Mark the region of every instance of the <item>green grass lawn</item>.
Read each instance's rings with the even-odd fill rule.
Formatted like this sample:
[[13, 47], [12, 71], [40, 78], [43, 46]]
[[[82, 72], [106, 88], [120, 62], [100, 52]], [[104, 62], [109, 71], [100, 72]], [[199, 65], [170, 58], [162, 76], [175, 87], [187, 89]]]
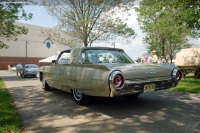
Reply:
[[13, 105], [13, 101], [11, 96], [6, 88], [5, 84], [4, 83], [0, 77], [0, 132], [3, 133], [17, 133], [21, 132], [22, 122], [19, 116], [19, 115], [16, 110], [15, 106]]
[[196, 78], [195, 79], [194, 74], [190, 73], [192, 74], [187, 74], [185, 78], [183, 78], [181, 82], [174, 88], [170, 89], [173, 91], [178, 91], [192, 93], [196, 93], [200, 94], [200, 78]]

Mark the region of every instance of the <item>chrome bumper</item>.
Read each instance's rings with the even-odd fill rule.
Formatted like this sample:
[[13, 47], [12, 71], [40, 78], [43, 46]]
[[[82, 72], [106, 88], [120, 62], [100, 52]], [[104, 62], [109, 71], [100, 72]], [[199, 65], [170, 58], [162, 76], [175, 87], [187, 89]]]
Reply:
[[116, 89], [111, 86], [111, 90], [110, 97], [120, 96], [124, 95], [128, 95], [132, 94], [141, 93], [145, 92], [144, 85], [149, 84], [155, 84], [155, 88], [154, 91], [160, 90], [167, 89], [174, 87], [178, 84], [174, 82], [171, 77], [163, 77], [161, 78], [155, 78], [143, 79], [129, 80], [125, 80], [125, 84], [123, 88], [121, 89]]

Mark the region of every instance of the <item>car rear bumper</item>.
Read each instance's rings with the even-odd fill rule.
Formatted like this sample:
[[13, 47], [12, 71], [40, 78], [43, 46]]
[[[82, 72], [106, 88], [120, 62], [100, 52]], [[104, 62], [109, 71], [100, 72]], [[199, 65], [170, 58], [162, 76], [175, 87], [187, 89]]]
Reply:
[[37, 72], [33, 71], [28, 71], [30, 72], [26, 72], [24, 75], [28, 76], [28, 75], [32, 76], [37, 75]]
[[[171, 79], [166, 79], [164, 80], [148, 81], [147, 80], [143, 81], [139, 80], [141, 81], [134, 81], [126, 80], [124, 87], [121, 89], [115, 89], [111, 88], [110, 98], [111, 97], [117, 96], [128, 95], [133, 94], [146, 92], [151, 91], [156, 91], [160, 90], [167, 89], [174, 87], [178, 84], [176, 83]], [[149, 86], [147, 85], [152, 86], [153, 86], [154, 87], [149, 87], [149, 88], [145, 86]]]

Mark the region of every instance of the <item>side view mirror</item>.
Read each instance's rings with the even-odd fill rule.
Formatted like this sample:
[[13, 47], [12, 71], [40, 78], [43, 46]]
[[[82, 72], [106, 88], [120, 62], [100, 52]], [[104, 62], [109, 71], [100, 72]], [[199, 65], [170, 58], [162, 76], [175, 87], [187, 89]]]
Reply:
[[56, 63], [56, 60], [52, 60], [52, 63]]

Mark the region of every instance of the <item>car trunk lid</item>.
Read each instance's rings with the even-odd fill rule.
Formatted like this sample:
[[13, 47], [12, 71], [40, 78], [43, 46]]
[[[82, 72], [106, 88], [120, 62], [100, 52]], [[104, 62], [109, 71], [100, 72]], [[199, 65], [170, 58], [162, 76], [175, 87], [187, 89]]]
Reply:
[[126, 80], [127, 79], [140, 79], [145, 78], [162, 77], [171, 76], [173, 68], [175, 68], [175, 66], [173, 65], [166, 65], [152, 64], [106, 64], [107, 68], [111, 70], [111, 71], [118, 70], [122, 72]]

